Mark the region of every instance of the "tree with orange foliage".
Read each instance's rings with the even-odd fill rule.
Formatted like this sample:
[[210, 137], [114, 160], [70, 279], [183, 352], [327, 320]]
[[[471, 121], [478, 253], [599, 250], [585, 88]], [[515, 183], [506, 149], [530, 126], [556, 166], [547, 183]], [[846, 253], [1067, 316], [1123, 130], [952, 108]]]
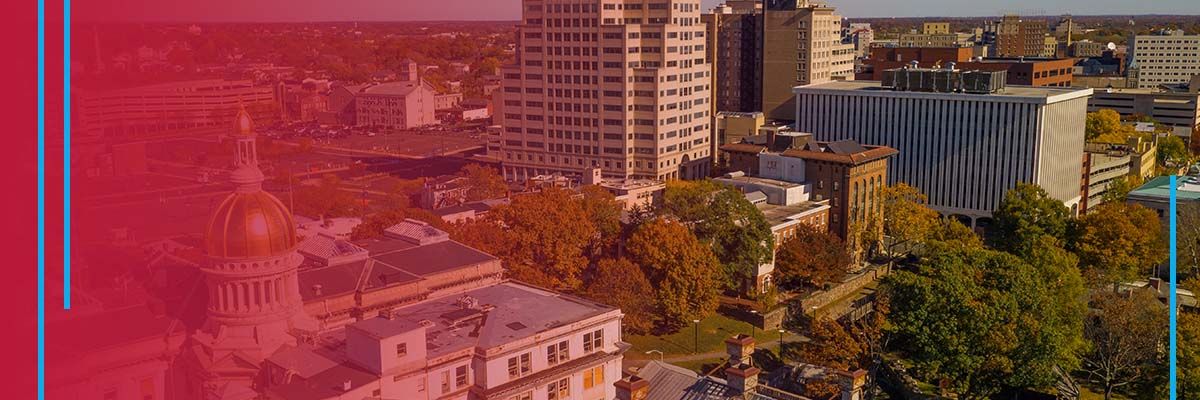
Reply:
[[509, 205], [499, 207], [491, 211], [486, 218], [478, 219], [454, 230], [456, 239], [486, 251], [502, 259], [511, 277], [537, 285], [570, 292], [577, 290], [582, 284], [582, 274], [588, 263], [585, 250], [598, 236], [597, 229], [578, 200], [573, 198], [572, 193], [563, 189], [549, 188], [539, 192], [515, 197]]
[[653, 285], [657, 308], [663, 326], [669, 329], [675, 329], [685, 325], [691, 320], [707, 316], [714, 312], [718, 305], [718, 297], [722, 287], [720, 263], [709, 246], [699, 240], [681, 223], [660, 218], [642, 223], [627, 241], [627, 249], [631, 259], [641, 267]]

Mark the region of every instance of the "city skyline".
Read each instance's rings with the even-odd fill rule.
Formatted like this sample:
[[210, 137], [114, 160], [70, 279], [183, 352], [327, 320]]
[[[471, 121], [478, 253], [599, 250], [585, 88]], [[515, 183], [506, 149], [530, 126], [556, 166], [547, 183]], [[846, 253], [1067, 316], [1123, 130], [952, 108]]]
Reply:
[[[198, 22], [203, 23], [226, 22], [421, 21], [516, 21], [521, 13], [517, 0], [506, 0], [491, 2], [475, 0], [443, 0], [437, 8], [424, 7], [414, 0], [387, 1], [377, 0], [358, 0], [334, 3], [317, 1], [302, 8], [281, 0], [263, 0], [252, 2], [237, 2], [230, 0], [183, 3], [168, 3], [145, 0], [120, 0], [114, 3], [79, 2], [73, 5], [74, 22]], [[1041, 1], [1025, 0], [1006, 2], [1004, 7], [957, 3], [946, 4], [932, 0], [916, 0], [904, 3], [882, 3], [872, 0], [839, 0], [827, 2], [848, 18], [985, 17], [1012, 13], [1049, 16], [1063, 14], [1090, 15], [1200, 15], [1200, 6], [1190, 0], [1168, 0], [1149, 3], [1136, 3], [1113, 0], [1086, 1], [1082, 0], [1063, 0]], [[706, 11], [719, 4], [721, 0], [704, 0], [701, 7]], [[935, 13], [923, 13], [922, 10], [939, 10]]]

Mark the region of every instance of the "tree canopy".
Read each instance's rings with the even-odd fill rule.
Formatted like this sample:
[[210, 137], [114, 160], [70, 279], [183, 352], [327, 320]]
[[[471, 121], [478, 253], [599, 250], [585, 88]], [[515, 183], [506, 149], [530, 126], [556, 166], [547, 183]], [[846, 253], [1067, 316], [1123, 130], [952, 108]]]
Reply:
[[598, 236], [598, 231], [581, 204], [574, 198], [572, 193], [564, 189], [548, 188], [539, 192], [518, 196], [508, 205], [495, 208], [485, 218], [477, 219], [454, 229], [456, 239], [484, 250], [502, 259], [512, 278], [560, 290], [573, 291], [582, 286], [582, 275], [589, 262], [585, 250]]
[[1165, 233], [1155, 212], [1140, 205], [1118, 202], [1102, 204], [1078, 220], [1071, 246], [1080, 259], [1082, 268], [1089, 279], [1096, 283], [1112, 284], [1131, 281], [1149, 274], [1154, 267], [1167, 259]]
[[792, 237], [785, 239], [777, 251], [776, 262], [776, 272], [779, 285], [786, 289], [793, 290], [803, 287], [820, 288], [829, 283], [835, 283], [845, 276], [851, 264], [851, 259], [844, 243], [837, 236], [826, 231], [806, 224], [800, 224], [796, 228]]
[[1159, 352], [1167, 337], [1168, 331], [1167, 309], [1159, 300], [1156, 292], [1148, 290], [1135, 290], [1123, 293], [1101, 290], [1092, 297], [1092, 304], [1095, 312], [1087, 318], [1084, 331], [1086, 339], [1092, 344], [1083, 358], [1082, 367], [1089, 377], [1102, 385], [1105, 399], [1111, 399], [1117, 390], [1144, 382], [1152, 381], [1161, 369]]
[[763, 215], [738, 189], [709, 180], [697, 181], [677, 181], [668, 182], [661, 206], [655, 210], [655, 215], [671, 217], [688, 226], [701, 241], [710, 244], [723, 269], [721, 280], [726, 287], [734, 287], [741, 277], [761, 265], [770, 261], [774, 245], [772, 232]]
[[1037, 267], [1011, 254], [978, 248], [968, 248], [934, 244], [918, 271], [897, 271], [885, 280], [891, 297], [890, 329], [895, 342], [914, 364], [915, 372], [927, 381], [945, 381], [962, 399], [984, 399], [1008, 388], [1036, 388], [1048, 386], [1055, 381], [1054, 366], [1070, 370], [1078, 365], [1077, 353], [1083, 346], [1081, 327], [1083, 305], [1082, 286], [1070, 255], [1053, 248], [1046, 248], [1044, 240], [1031, 246], [1030, 253], [1038, 256]]
[[709, 246], [699, 240], [681, 223], [662, 218], [658, 218], [644, 223], [634, 231], [627, 243], [627, 250], [631, 260], [643, 269], [655, 289], [653, 293], [662, 325], [670, 329], [684, 326], [692, 320], [708, 316], [716, 310], [721, 289], [719, 262]]
[[1070, 212], [1062, 202], [1053, 198], [1042, 188], [1033, 184], [1019, 183], [1015, 188], [1007, 192], [997, 210], [993, 213], [994, 221], [992, 240], [993, 247], [1019, 255], [1026, 254], [1034, 244], [1040, 241], [1043, 236], [1048, 236], [1062, 241], [1066, 236], [1069, 224]]
[[656, 302], [654, 296], [650, 295], [655, 289], [640, 267], [625, 258], [614, 259], [610, 258], [599, 261], [594, 275], [584, 290], [583, 295], [594, 300], [620, 308], [625, 316], [622, 321], [622, 328], [627, 334], [646, 334], [651, 332], [655, 325], [656, 315]]
[[508, 194], [508, 187], [503, 177], [493, 168], [471, 164], [467, 164], [459, 171], [458, 175], [466, 178], [466, 184], [467, 188], [465, 202], [471, 202], [506, 197]]
[[1095, 112], [1087, 113], [1085, 126], [1086, 138], [1090, 141], [1108, 143], [1125, 144], [1130, 136], [1136, 134], [1133, 127], [1126, 125], [1122, 123], [1120, 114], [1111, 109], [1101, 109]]

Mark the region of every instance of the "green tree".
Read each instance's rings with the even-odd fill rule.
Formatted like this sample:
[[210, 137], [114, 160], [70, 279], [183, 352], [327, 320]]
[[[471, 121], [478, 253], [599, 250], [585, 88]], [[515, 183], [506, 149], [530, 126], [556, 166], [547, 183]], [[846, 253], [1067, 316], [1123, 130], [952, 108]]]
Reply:
[[1068, 228], [1070, 213], [1066, 206], [1060, 201], [1050, 197], [1046, 191], [1034, 184], [1020, 183], [1007, 193], [994, 214], [994, 223], [992, 241], [993, 247], [1019, 255], [1026, 254], [1034, 244], [1040, 241], [1042, 236], [1048, 236], [1060, 240], [1065, 239]]
[[[913, 361], [915, 373], [928, 381], [943, 381], [963, 399], [986, 399], [1007, 388], [1039, 388], [1048, 386], [1055, 381], [1054, 366], [1063, 366], [1069, 370], [1078, 364], [1077, 353], [1083, 346], [1079, 324], [1083, 315], [1069, 315], [1083, 309], [1080, 304], [1064, 307], [1068, 294], [1082, 291], [1077, 277], [1073, 280], [1066, 274], [1048, 279], [1043, 274], [1043, 266], [1036, 267], [1011, 254], [978, 248], [964, 248], [935, 243], [917, 271], [897, 271], [885, 281], [891, 301], [888, 329], [905, 355]], [[1057, 262], [1067, 264], [1049, 270], [1072, 271], [1071, 256], [1058, 252]], [[1030, 254], [1055, 253], [1041, 247], [1045, 239], [1030, 246]], [[1082, 297], [1075, 297], [1075, 302], [1082, 303]], [[1044, 260], [1054, 259], [1041, 254]]]
[[1191, 159], [1191, 155], [1185, 143], [1180, 137], [1173, 135], [1168, 135], [1159, 139], [1157, 150], [1158, 162], [1160, 166], [1168, 168], [1186, 166]]
[[627, 250], [631, 259], [643, 269], [655, 289], [654, 294], [658, 314], [664, 327], [674, 329], [684, 326], [692, 320], [706, 317], [716, 310], [721, 289], [720, 264], [710, 247], [699, 240], [681, 223], [661, 218], [644, 223], [638, 227], [627, 242]]
[[827, 284], [837, 282], [846, 275], [851, 263], [851, 258], [844, 244], [839, 237], [828, 232], [806, 224], [800, 224], [796, 228], [792, 237], [785, 239], [777, 251], [776, 260], [776, 268], [779, 285], [788, 290], [795, 290], [803, 287], [820, 288]]
[[620, 308], [625, 315], [622, 321], [622, 329], [629, 334], [649, 334], [655, 325], [655, 299], [648, 294], [654, 293], [654, 288], [645, 274], [638, 266], [624, 258], [616, 259], [602, 259], [598, 264], [595, 273], [583, 293], [585, 297]]
[[1096, 311], [1086, 319], [1084, 333], [1091, 345], [1082, 360], [1082, 367], [1091, 379], [1099, 383], [1104, 389], [1104, 399], [1111, 399], [1116, 390], [1150, 380], [1161, 368], [1156, 365], [1168, 331], [1167, 310], [1159, 300], [1156, 292], [1145, 290], [1135, 290], [1128, 293], [1116, 293], [1109, 291], [1101, 291], [1092, 297], [1093, 307]]
[[617, 201], [611, 192], [597, 185], [588, 185], [581, 189], [582, 195], [580, 199], [581, 205], [586, 214], [598, 231], [598, 239], [592, 242], [587, 254], [594, 260], [600, 257], [613, 256], [616, 252], [616, 247], [622, 233], [621, 216], [624, 209], [622, 204]]
[[1109, 183], [1104, 192], [1101, 199], [1101, 203], [1120, 202], [1124, 202], [1129, 193], [1137, 188], [1143, 183], [1141, 178], [1136, 176], [1125, 176], [1120, 178], [1115, 179]]
[[677, 181], [668, 182], [661, 206], [655, 210], [657, 215], [672, 217], [690, 228], [697, 238], [711, 246], [723, 269], [722, 280], [725, 286], [732, 288], [744, 277], [759, 266], [770, 261], [774, 244], [773, 234], [762, 213], [746, 199], [743, 193], [736, 188], [709, 180], [697, 181]]
[[[1200, 400], [1200, 312], [1193, 310], [1183, 310], [1178, 314], [1177, 327], [1177, 380], [1180, 384], [1179, 389], [1179, 398], [1185, 400]], [[1200, 293], [1200, 279], [1193, 278], [1182, 285], [1194, 293]]]
[[1178, 204], [1176, 227], [1176, 240], [1179, 272], [1190, 277], [1200, 277], [1200, 204], [1190, 203]]
[[1096, 283], [1113, 284], [1130, 281], [1149, 274], [1154, 267], [1165, 261], [1167, 255], [1164, 231], [1155, 212], [1139, 205], [1120, 202], [1102, 204], [1090, 213], [1079, 219], [1072, 243], [1072, 249], [1078, 254], [1086, 276]]

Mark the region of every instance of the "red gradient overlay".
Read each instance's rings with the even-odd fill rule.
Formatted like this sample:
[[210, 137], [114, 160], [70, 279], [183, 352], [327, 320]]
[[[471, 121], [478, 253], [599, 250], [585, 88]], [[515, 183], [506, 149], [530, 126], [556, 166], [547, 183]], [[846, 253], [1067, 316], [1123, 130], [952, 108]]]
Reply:
[[37, 361], [36, 342], [37, 329], [36, 286], [37, 272], [36, 235], [37, 225], [36, 196], [37, 174], [37, 14], [35, 1], [24, 1], [7, 6], [9, 13], [2, 27], [6, 53], [11, 56], [2, 66], [8, 81], [8, 96], [4, 96], [3, 102], [8, 116], [6, 126], [6, 144], [2, 150], [4, 170], [0, 181], [8, 190], [0, 201], [8, 212], [4, 229], [0, 229], [0, 235], [8, 257], [5, 287], [0, 293], [8, 307], [9, 323], [3, 331], [5, 353], [10, 361], [5, 364], [4, 375], [10, 383], [0, 390], [7, 398], [34, 398], [36, 394]]

